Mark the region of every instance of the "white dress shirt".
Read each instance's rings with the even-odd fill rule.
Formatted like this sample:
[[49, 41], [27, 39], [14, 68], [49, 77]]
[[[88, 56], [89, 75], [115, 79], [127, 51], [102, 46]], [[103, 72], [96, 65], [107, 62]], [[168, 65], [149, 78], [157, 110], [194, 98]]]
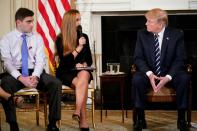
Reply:
[[[16, 29], [7, 34], [1, 39], [0, 44], [1, 60], [2, 58], [4, 67], [13, 77], [17, 79], [21, 74], [18, 70], [19, 69], [21, 69], [22, 63], [22, 54], [21, 50], [22, 46], [22, 38], [21, 35], [23, 34]], [[44, 44], [42, 39], [40, 35], [32, 32], [33, 33], [26, 33], [27, 37], [26, 36], [28, 51], [28, 68], [30, 69], [34, 69], [32, 76], [35, 76], [40, 77], [40, 76], [43, 71], [44, 67], [46, 63], [46, 58], [44, 48]]]
[[[164, 33], [165, 29], [165, 26], [158, 34], [159, 48], [161, 53], [161, 50], [163, 38]], [[148, 76], [149, 76], [154, 72], [150, 71], [147, 71], [146, 74]], [[172, 77], [171, 76], [167, 74], [166, 77], [168, 77], [171, 81]]]

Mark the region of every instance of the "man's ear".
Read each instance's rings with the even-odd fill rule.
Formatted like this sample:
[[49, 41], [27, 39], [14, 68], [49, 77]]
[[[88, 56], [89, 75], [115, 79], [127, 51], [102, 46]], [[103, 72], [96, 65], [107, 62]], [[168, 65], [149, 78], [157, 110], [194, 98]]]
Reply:
[[18, 19], [17, 21], [16, 19], [16, 25], [20, 25], [20, 24], [22, 21]]

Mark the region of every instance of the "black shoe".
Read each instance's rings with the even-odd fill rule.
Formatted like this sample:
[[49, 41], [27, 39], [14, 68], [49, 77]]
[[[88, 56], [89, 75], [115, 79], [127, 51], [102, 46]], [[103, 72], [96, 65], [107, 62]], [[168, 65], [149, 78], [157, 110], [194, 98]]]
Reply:
[[145, 119], [143, 119], [142, 122], [142, 128], [145, 129], [147, 128], [147, 124]]
[[19, 131], [19, 128], [17, 122], [12, 122], [8, 123], [10, 124], [10, 131]]
[[58, 129], [56, 125], [51, 126], [53, 125], [48, 125], [47, 127], [47, 131], [59, 131], [59, 127]]
[[179, 131], [189, 131], [189, 129], [187, 125], [187, 122], [184, 120], [178, 120], [177, 124], [177, 128], [181, 130]]
[[83, 127], [79, 129], [82, 131], [89, 131], [89, 127], [85, 128]]
[[133, 127], [133, 131], [142, 131], [143, 127], [143, 123], [142, 120], [137, 120]]

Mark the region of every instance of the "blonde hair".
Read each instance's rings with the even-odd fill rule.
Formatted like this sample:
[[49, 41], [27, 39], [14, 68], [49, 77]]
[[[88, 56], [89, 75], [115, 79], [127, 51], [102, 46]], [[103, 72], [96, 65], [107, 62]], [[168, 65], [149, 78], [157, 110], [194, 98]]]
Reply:
[[76, 22], [76, 15], [79, 14], [80, 14], [78, 10], [72, 9], [70, 10], [64, 14], [61, 27], [62, 38], [63, 46], [63, 54], [65, 55], [71, 52], [76, 48], [77, 43], [77, 39]]
[[156, 22], [163, 22], [167, 27], [168, 23], [168, 17], [167, 12], [159, 8], [155, 8], [150, 10], [145, 14], [145, 16], [146, 18], [155, 19], [158, 21]]

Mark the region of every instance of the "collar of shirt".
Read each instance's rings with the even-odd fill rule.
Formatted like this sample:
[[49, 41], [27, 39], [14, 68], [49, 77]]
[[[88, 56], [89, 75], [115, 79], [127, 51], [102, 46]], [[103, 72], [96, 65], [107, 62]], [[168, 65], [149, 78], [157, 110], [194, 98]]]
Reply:
[[158, 34], [159, 47], [161, 51], [162, 42], [165, 29], [165, 26]]
[[[21, 37], [23, 33], [24, 32], [20, 32], [16, 27], [15, 32], [17, 36], [17, 37]], [[24, 33], [29, 37], [33, 35], [33, 32], [29, 32], [31, 33]]]

